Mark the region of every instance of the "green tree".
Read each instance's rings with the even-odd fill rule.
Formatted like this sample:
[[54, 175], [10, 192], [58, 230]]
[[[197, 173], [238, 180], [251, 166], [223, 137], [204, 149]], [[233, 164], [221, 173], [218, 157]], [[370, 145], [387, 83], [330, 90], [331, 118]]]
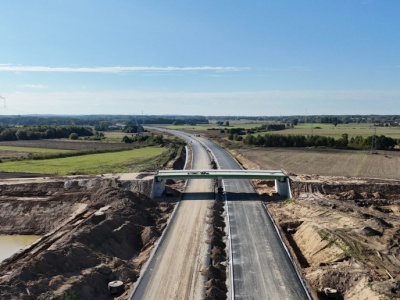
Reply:
[[247, 134], [244, 140], [244, 143], [249, 145], [253, 145], [255, 142], [255, 137], [251, 134]]
[[110, 123], [107, 121], [102, 121], [100, 122], [93, 128], [97, 131], [107, 131], [109, 128]]
[[14, 131], [8, 128], [5, 128], [0, 134], [0, 140], [5, 141], [17, 140], [17, 138]]
[[129, 124], [127, 125], [126, 125], [123, 131], [123, 132], [128, 133], [137, 133], [138, 131], [138, 126], [133, 124]]
[[27, 140], [28, 138], [27, 131], [23, 129], [19, 129], [16, 133], [17, 134], [15, 134], [18, 140]]
[[73, 140], [77, 140], [79, 136], [78, 135], [78, 134], [74, 132], [69, 135], [69, 139]]

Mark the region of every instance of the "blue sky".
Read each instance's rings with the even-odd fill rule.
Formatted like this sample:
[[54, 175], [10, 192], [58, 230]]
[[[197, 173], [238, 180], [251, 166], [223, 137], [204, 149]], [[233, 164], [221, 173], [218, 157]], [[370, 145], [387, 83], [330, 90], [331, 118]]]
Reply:
[[400, 0], [282, 0], [270, 1], [206, 0], [170, 1], [100, 0], [0, 0], [0, 94], [6, 98], [6, 108], [0, 101], [0, 114], [52, 113], [57, 114], [140, 114], [144, 114], [257, 115], [348, 114], [400, 114]]

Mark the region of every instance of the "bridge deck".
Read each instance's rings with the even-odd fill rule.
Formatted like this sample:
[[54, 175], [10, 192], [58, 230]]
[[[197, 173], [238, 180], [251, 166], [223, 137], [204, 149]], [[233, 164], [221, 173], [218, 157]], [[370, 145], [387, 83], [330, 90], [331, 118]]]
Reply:
[[158, 179], [189, 179], [193, 178], [202, 179], [281, 179], [289, 177], [280, 170], [217, 170], [211, 169], [209, 170], [161, 170], [154, 176]]

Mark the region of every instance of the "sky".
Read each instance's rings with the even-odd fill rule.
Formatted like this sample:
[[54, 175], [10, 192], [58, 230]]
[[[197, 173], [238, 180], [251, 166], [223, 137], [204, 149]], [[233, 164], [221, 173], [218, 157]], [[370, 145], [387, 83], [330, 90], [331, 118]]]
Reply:
[[335, 114], [400, 114], [400, 0], [187, 0], [12, 0], [0, 0], [0, 96], [0, 114], [140, 114], [157, 115], [168, 114], [191, 115], [261, 116]]

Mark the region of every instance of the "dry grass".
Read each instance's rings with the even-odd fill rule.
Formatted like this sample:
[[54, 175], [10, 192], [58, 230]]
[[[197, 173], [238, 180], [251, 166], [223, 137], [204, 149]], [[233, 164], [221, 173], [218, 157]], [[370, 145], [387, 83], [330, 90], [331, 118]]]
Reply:
[[[267, 132], [272, 134], [293, 135], [316, 135], [327, 136], [332, 137], [336, 139], [340, 138], [342, 134], [347, 133], [350, 137], [361, 136], [366, 137], [370, 136], [374, 133], [374, 129], [371, 126], [371, 124], [340, 124], [335, 127], [331, 124], [300, 124], [294, 128], [285, 130], [272, 132]], [[387, 127], [383, 126], [381, 127], [375, 127], [377, 135], [384, 135], [388, 137], [396, 138], [400, 138], [400, 127]]]
[[292, 148], [245, 148], [236, 150], [246, 158], [254, 162], [263, 169], [283, 169], [291, 173], [300, 174], [313, 174], [331, 176], [366, 177], [373, 178], [400, 179], [400, 152], [396, 151], [381, 151], [377, 154], [371, 154], [367, 151], [340, 150], [326, 149]]

